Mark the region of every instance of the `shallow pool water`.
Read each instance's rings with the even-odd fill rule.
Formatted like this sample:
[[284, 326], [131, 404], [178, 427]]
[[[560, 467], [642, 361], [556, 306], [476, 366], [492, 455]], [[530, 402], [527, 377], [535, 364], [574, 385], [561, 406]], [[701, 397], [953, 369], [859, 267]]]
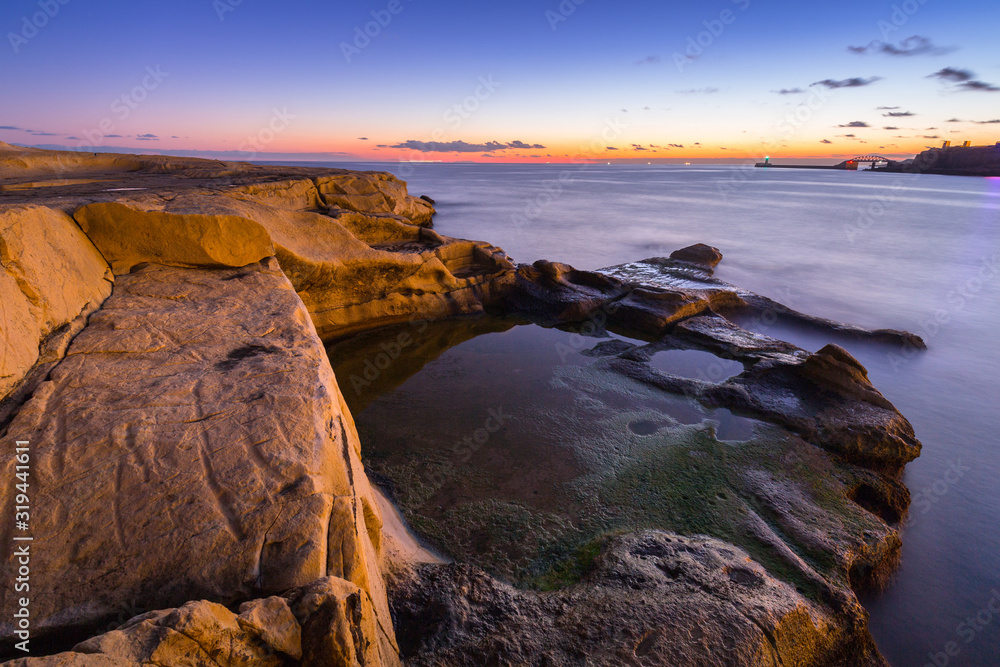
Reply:
[[[445, 556], [474, 561], [502, 576], [523, 581], [545, 569], [543, 554], [597, 533], [619, 520], [601, 501], [601, 491], [616, 472], [653, 451], [684, 443], [695, 432], [720, 443], [751, 440], [761, 423], [721, 409], [707, 409], [690, 398], [654, 389], [601, 367], [602, 356], [584, 353], [612, 339], [642, 345], [607, 332], [595, 337], [511, 321], [480, 318], [394, 328], [366, 335], [329, 347], [330, 357], [361, 436], [366, 464], [375, 479], [399, 503], [412, 528]], [[689, 364], [707, 362], [711, 353], [674, 350]], [[398, 340], [411, 341], [400, 349]]]

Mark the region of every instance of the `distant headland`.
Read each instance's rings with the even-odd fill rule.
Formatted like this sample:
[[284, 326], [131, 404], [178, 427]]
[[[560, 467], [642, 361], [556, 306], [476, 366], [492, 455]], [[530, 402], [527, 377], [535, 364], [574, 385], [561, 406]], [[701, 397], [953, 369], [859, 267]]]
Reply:
[[944, 142], [942, 147], [925, 150], [913, 158], [897, 161], [877, 155], [865, 155], [846, 160], [835, 165], [781, 165], [772, 163], [767, 156], [763, 162], [758, 162], [755, 166], [761, 168], [830, 169], [843, 170], [858, 170], [860, 164], [871, 163], [870, 171], [900, 173], [925, 173], [929, 174], [995, 177], [1000, 176], [1000, 142], [994, 145], [972, 146], [967, 142], [961, 146], [950, 146], [951, 142]]

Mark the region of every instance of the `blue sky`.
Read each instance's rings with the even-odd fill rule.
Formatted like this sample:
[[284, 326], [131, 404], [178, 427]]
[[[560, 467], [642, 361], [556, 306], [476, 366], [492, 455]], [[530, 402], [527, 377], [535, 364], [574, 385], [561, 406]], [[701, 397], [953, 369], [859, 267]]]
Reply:
[[1000, 107], [1000, 53], [994, 36], [1000, 21], [1000, 3], [968, 1], [806, 3], [754, 0], [661, 3], [588, 0], [488, 3], [387, 0], [282, 3], [259, 0], [147, 0], [143, 2], [86, 2], [82, 0], [8, 0], [0, 10], [0, 84], [5, 92], [0, 117], [0, 140], [21, 144], [218, 154], [359, 159], [565, 160], [574, 158], [683, 160], [745, 158], [766, 152], [776, 156], [844, 156], [867, 152], [908, 155], [945, 140], [992, 143], [1000, 139]]

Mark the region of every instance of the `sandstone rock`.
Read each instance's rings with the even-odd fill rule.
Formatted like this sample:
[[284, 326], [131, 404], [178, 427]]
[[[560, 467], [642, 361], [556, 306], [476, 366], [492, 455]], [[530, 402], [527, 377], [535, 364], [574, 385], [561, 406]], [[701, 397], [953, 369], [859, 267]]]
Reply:
[[655, 530], [613, 538], [583, 582], [562, 591], [541, 594], [513, 589], [466, 565], [427, 566], [392, 594], [401, 647], [407, 665], [466, 666], [489, 664], [606, 665], [640, 664], [645, 665], [885, 665], [866, 632], [866, 615], [857, 603], [844, 607], [837, 618], [771, 575], [745, 552], [732, 545], [706, 537], [684, 537]]
[[[9, 436], [32, 442], [33, 573], [33, 626], [38, 636], [68, 628], [87, 628], [107, 621], [127, 600], [140, 599], [146, 607], [170, 607], [201, 598], [227, 603], [281, 592], [328, 575], [350, 580], [370, 595], [386, 646], [393, 642], [376, 549], [368, 527], [379, 519], [360, 461], [356, 432], [308, 314], [274, 260], [237, 269], [197, 270], [151, 265], [118, 278], [113, 295], [74, 341], [65, 358], [10, 424]], [[10, 524], [2, 528], [0, 555], [8, 571], [14, 566]], [[13, 629], [9, 620], [0, 622], [0, 635], [9, 639]], [[9, 608], [10, 586], [0, 593], [0, 607]], [[0, 499], [9, 506], [13, 487], [3, 488]], [[12, 476], [12, 459], [3, 465]]]
[[[690, 340], [711, 351], [721, 351], [749, 366], [744, 372], [719, 384], [669, 375], [650, 367], [647, 359], [632, 350], [601, 362], [604, 367], [665, 391], [694, 398], [708, 406], [726, 408], [738, 414], [776, 424], [854, 464], [893, 476], [898, 474], [904, 465], [918, 456], [921, 448], [911, 425], [899, 411], [872, 386], [863, 367], [839, 346], [829, 345], [814, 356], [789, 344], [776, 342], [742, 330], [722, 318], [714, 316], [700, 316], [685, 320], [675, 328], [681, 340]], [[908, 496], [884, 499], [889, 506], [908, 505]], [[890, 492], [898, 495], [898, 487], [886, 487]]]
[[719, 249], [702, 243], [698, 243], [679, 250], [675, 251], [670, 255], [670, 259], [687, 262], [713, 269], [721, 262], [723, 256]]
[[212, 203], [203, 201], [204, 207], [192, 213], [151, 211], [138, 212], [133, 208], [120, 203], [97, 203], [82, 207], [75, 216], [81, 227], [108, 260], [116, 275], [127, 273], [136, 265], [149, 262], [175, 266], [206, 267], [240, 267], [259, 261], [275, 253], [267, 232], [259, 223], [227, 213], [211, 213]]
[[336, 667], [362, 667], [369, 665], [392, 664], [388, 657], [380, 653], [379, 640], [380, 633], [372, 606], [365, 592], [346, 581], [332, 577], [319, 580], [292, 595], [291, 604], [303, 627], [302, 664]]
[[681, 291], [691, 298], [697, 297], [709, 300], [717, 314], [765, 319], [769, 321], [788, 321], [827, 333], [835, 333], [841, 336], [893, 343], [914, 350], [926, 349], [926, 345], [920, 337], [908, 332], [889, 329], [867, 329], [801, 313], [771, 299], [737, 287], [712, 277], [709, 267], [660, 258], [650, 258], [645, 260], [600, 269], [600, 273], [616, 278], [625, 283], [639, 284], [647, 288]]
[[269, 206], [290, 210], [309, 210], [321, 208], [319, 192], [312, 179], [294, 180], [271, 181], [234, 187], [224, 192], [227, 196], [265, 204]]
[[194, 191], [165, 199], [155, 195], [134, 194], [122, 202], [89, 204], [75, 215], [119, 274], [145, 261], [180, 266], [240, 266], [274, 253], [306, 305], [322, 338], [347, 335], [354, 331], [406, 321], [414, 317], [437, 318], [483, 311], [481, 288], [492, 276], [513, 267], [502, 251], [483, 243], [446, 239], [392, 214], [366, 214], [337, 210], [328, 215], [259, 203], [247, 196], [222, 197]]
[[302, 657], [302, 643], [301, 628], [286, 599], [276, 596], [250, 601], [242, 604], [239, 609], [240, 613], [237, 619], [241, 626], [251, 629], [262, 639], [264, 643], [277, 651], [297, 660]]
[[406, 184], [390, 174], [376, 172], [354, 173], [341, 176], [320, 177], [315, 180], [324, 202], [328, 205], [347, 209], [363, 213], [387, 213], [399, 215], [418, 225], [430, 225], [434, 210], [432, 203], [406, 194]]
[[136, 616], [115, 629], [77, 644], [69, 651], [45, 657], [25, 658], [3, 663], [15, 667], [59, 667], [63, 666], [100, 667], [115, 665], [192, 665], [208, 667], [235, 667], [299, 665], [306, 667], [357, 667], [396, 666], [400, 664], [395, 649], [381, 654], [386, 648], [374, 609], [366, 592], [345, 580], [329, 576], [289, 592], [286, 596], [252, 600], [241, 605], [239, 615], [220, 605], [205, 600], [188, 602], [180, 608], [155, 611]]
[[[0, 340], [4, 352], [0, 356], [0, 400], [20, 385], [34, 365], [57, 362], [65, 348], [66, 339], [46, 349], [46, 341], [60, 330], [99, 307], [111, 292], [111, 277], [104, 259], [68, 215], [45, 208], [31, 205], [4, 207], [0, 210]], [[82, 326], [81, 320], [72, 333], [77, 333]]]

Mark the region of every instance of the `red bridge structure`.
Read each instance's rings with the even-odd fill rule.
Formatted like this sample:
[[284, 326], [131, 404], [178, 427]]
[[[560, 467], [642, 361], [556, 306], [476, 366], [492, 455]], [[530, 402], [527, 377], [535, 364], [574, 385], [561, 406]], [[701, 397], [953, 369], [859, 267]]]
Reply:
[[870, 154], [856, 157], [850, 160], [844, 161], [833, 168], [852, 170], [857, 170], [860, 163], [870, 163], [873, 168], [877, 166], [886, 166], [890, 161], [889, 159], [878, 155]]

